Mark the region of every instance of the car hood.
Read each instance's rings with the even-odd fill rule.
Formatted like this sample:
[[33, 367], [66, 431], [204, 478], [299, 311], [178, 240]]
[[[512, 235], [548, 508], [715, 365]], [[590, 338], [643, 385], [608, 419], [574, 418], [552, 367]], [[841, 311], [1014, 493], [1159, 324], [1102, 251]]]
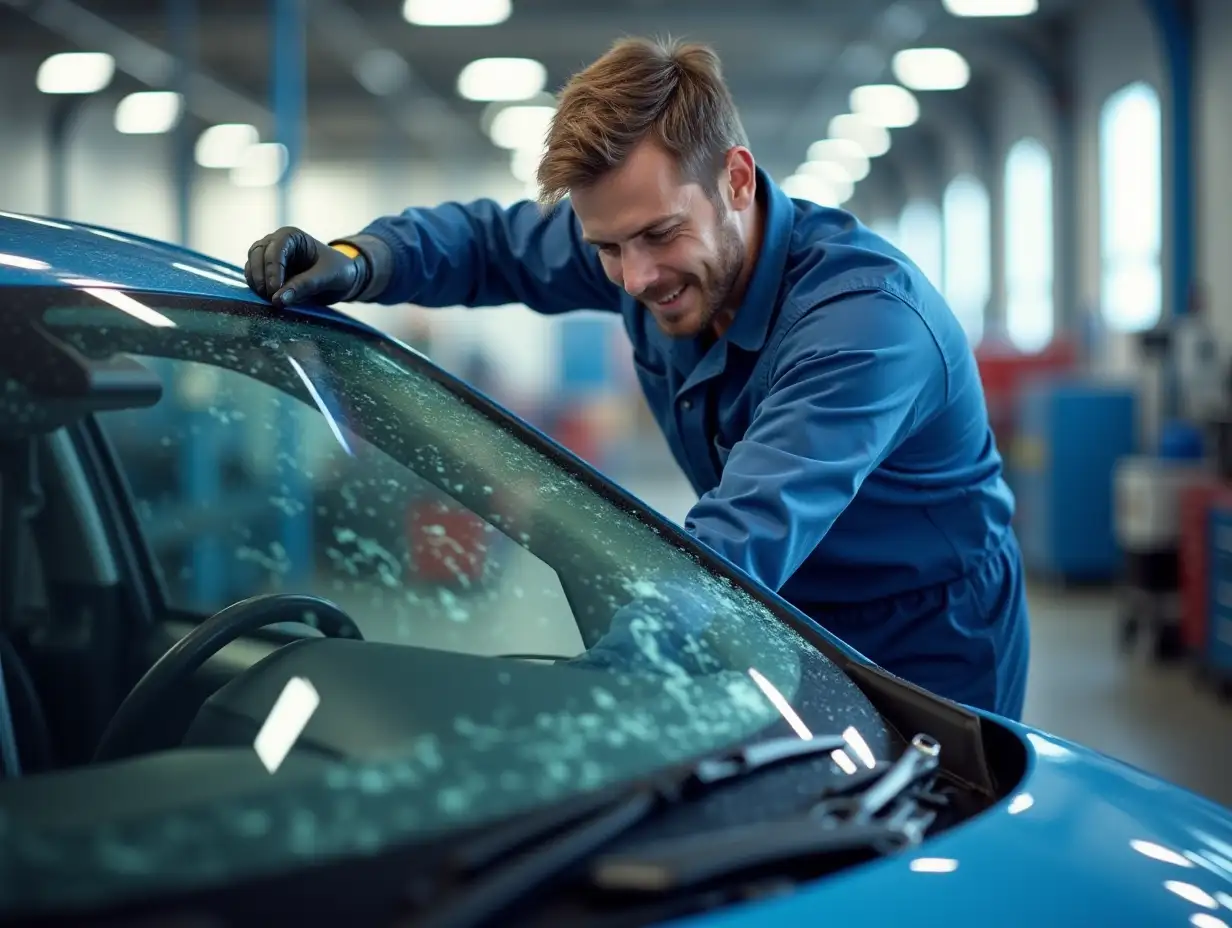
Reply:
[[835, 916], [859, 918], [852, 924], [899, 925], [927, 928], [973, 923], [1007, 926], [1134, 924], [1225, 928], [1232, 923], [1232, 812], [1117, 761], [1049, 735], [996, 720], [1022, 738], [1030, 756], [1029, 772], [1011, 795], [993, 809], [927, 842], [917, 853], [886, 859], [821, 880], [790, 895], [674, 923], [681, 928], [758, 928], [818, 924]]

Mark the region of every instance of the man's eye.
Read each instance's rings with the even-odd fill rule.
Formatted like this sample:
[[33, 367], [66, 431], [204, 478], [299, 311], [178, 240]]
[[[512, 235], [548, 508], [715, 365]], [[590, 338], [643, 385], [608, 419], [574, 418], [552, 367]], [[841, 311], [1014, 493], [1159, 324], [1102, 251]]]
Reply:
[[662, 242], [670, 239], [675, 232], [675, 228], [670, 228], [665, 230], [658, 230], [646, 233], [647, 240], [653, 242]]

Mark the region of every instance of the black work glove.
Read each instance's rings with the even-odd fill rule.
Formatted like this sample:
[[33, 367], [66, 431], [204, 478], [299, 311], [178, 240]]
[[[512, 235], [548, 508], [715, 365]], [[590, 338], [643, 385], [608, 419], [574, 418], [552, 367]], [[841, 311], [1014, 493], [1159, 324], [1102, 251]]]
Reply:
[[330, 304], [354, 299], [364, 288], [369, 275], [366, 260], [362, 257], [352, 258], [295, 227], [284, 227], [254, 243], [249, 251], [245, 267], [245, 275], [250, 288], [260, 296], [282, 306], [303, 303]]

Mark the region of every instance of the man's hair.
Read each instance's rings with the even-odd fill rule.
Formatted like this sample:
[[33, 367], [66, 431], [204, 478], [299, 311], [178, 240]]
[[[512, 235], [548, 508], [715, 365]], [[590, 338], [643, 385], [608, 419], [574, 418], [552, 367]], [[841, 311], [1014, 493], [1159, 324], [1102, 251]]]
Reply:
[[701, 184], [712, 197], [727, 151], [749, 142], [722, 74], [718, 56], [709, 46], [631, 37], [615, 43], [608, 52], [571, 78], [563, 89], [546, 138], [546, 149], [537, 171], [541, 202], [546, 209], [555, 205], [573, 189], [588, 186], [622, 164], [638, 144], [649, 138], [675, 157], [684, 179]]

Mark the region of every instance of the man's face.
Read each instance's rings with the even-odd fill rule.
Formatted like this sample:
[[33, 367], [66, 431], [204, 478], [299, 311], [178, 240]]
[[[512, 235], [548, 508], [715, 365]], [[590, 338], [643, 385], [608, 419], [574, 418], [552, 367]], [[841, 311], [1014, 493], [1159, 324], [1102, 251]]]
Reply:
[[721, 181], [716, 204], [698, 183], [684, 181], [673, 158], [657, 145], [644, 141], [619, 168], [588, 187], [571, 192], [571, 200], [587, 241], [596, 244], [606, 276], [647, 307], [663, 333], [676, 338], [694, 338], [711, 328], [720, 312], [730, 307], [730, 297], [746, 263], [744, 242], [735, 209], [729, 206], [732, 197]]

